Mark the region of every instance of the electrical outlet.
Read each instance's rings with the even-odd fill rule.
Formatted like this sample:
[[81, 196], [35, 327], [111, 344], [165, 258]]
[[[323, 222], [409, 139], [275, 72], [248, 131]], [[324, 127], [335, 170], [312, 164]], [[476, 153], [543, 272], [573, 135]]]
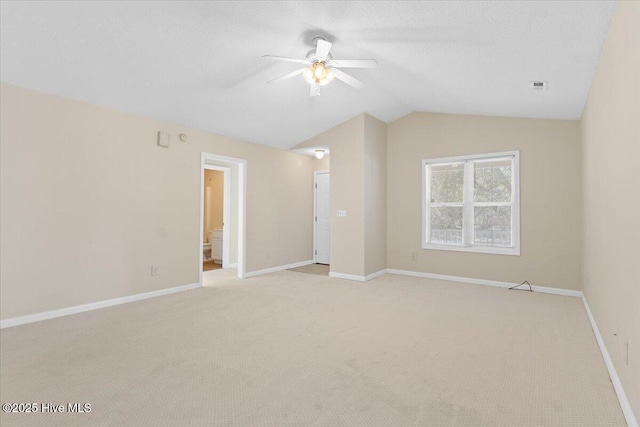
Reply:
[[159, 271], [159, 267], [155, 265], [152, 265], [151, 268], [151, 275], [154, 276], [158, 275]]
[[417, 253], [416, 251], [412, 251], [411, 254], [411, 260], [415, 262], [416, 260], [417, 262]]
[[267, 252], [266, 257], [267, 259], [271, 259], [271, 257], [270, 252]]

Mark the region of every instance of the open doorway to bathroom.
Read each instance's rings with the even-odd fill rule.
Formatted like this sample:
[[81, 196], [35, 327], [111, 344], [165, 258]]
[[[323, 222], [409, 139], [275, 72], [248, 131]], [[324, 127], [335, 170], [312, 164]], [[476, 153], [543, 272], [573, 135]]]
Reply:
[[[221, 269], [223, 265], [223, 254], [228, 258], [228, 254], [224, 254], [224, 236], [225, 214], [225, 207], [229, 202], [228, 198], [229, 194], [230, 168], [215, 166], [207, 166], [204, 172], [204, 193], [203, 232], [203, 259], [202, 270], [207, 271]], [[229, 223], [228, 212], [227, 208], [226, 222]], [[225, 204], [225, 193], [227, 195]]]
[[218, 273], [228, 275], [237, 273], [237, 277], [243, 278], [245, 273], [245, 237], [246, 175], [246, 163], [245, 159], [239, 159], [207, 153], [201, 153], [201, 199], [199, 245], [199, 268], [200, 284], [205, 285], [215, 280]]

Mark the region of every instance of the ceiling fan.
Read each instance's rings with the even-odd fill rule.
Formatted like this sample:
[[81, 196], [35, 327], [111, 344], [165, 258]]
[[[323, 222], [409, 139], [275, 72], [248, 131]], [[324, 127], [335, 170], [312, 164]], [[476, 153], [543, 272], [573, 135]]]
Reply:
[[285, 75], [269, 81], [268, 83], [273, 83], [288, 79], [296, 76], [302, 74], [305, 80], [311, 85], [310, 92], [310, 96], [316, 96], [320, 95], [320, 87], [329, 83], [335, 78], [355, 88], [361, 88], [365, 85], [360, 81], [339, 69], [341, 68], [377, 68], [377, 61], [373, 59], [335, 60], [329, 51], [333, 45], [322, 37], [318, 36], [313, 39], [316, 48], [308, 52], [305, 59], [300, 59], [268, 55], [264, 55], [263, 58], [304, 64], [304, 67]]

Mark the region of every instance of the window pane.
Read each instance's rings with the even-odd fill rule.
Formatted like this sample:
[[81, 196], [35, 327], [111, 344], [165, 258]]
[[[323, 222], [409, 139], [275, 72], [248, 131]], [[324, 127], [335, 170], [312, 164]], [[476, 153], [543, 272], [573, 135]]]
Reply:
[[475, 161], [474, 194], [474, 202], [511, 202], [512, 159], [500, 159], [499, 160], [483, 161]]
[[430, 243], [461, 245], [463, 240], [462, 239], [463, 207], [431, 207], [430, 214]]
[[431, 166], [431, 202], [463, 202], [464, 163], [451, 163], [449, 164], [437, 164]]
[[502, 206], [480, 207], [476, 206], [474, 209], [474, 244], [484, 246], [511, 246], [511, 206]]

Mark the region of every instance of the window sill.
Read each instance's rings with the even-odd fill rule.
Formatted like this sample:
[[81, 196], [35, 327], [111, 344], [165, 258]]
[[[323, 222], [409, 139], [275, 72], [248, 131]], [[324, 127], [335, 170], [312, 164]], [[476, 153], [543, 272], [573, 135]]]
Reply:
[[470, 246], [472, 247], [460, 246], [447, 245], [427, 244], [423, 244], [422, 249], [447, 251], [464, 252], [501, 255], [520, 256], [520, 251], [519, 247], [508, 248], [492, 247]]

